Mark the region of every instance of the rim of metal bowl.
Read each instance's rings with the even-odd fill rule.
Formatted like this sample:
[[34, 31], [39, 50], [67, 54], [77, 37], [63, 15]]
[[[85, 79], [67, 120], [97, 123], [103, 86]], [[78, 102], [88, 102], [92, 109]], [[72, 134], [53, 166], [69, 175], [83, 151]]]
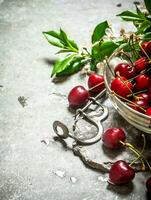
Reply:
[[[137, 114], [137, 115], [146, 119], [147, 119], [151, 120], [151, 116], [148, 116], [144, 114], [134, 110], [134, 109], [131, 108], [122, 101], [116, 96], [114, 96], [115, 99], [122, 104], [125, 108], [129, 109], [132, 113]], [[110, 94], [112, 94], [112, 90], [111, 90], [107, 81], [106, 75], [107, 69], [106, 71], [107, 67], [107, 64], [104, 64], [104, 69], [103, 73], [104, 77], [104, 82], [107, 89], [108, 92], [109, 90]], [[108, 58], [108, 62], [112, 61], [110, 60], [112, 59], [117, 56], [116, 55], [116, 54], [119, 49], [117, 50]]]

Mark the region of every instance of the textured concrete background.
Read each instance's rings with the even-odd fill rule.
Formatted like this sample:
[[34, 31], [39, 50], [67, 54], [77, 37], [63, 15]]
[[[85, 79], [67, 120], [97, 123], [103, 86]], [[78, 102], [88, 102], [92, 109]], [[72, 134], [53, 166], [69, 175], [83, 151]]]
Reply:
[[[85, 167], [78, 157], [73, 156], [72, 152], [64, 150], [60, 144], [53, 141], [52, 138], [53, 133], [52, 128], [52, 122], [56, 119], [60, 119], [70, 125], [71, 115], [67, 110], [67, 100], [65, 96], [72, 87], [78, 84], [85, 85], [85, 81], [78, 75], [72, 76], [66, 81], [55, 84], [51, 82], [50, 75], [51, 67], [49, 63], [53, 59], [56, 49], [48, 45], [42, 35], [42, 31], [62, 27], [74, 38], [82, 45], [89, 45], [90, 36], [95, 25], [101, 21], [107, 19], [111, 21], [115, 30], [122, 26], [122, 23], [115, 15], [125, 9], [133, 9], [134, 7], [132, 0], [66, 0], [0, 0], [0, 86], [0, 106], [0, 200], [83, 200], [118, 200], [122, 199], [137, 200], [144, 200], [146, 193], [144, 183], [145, 179], [143, 174], [138, 174], [132, 187], [108, 187], [106, 180], [106, 175], [91, 170]], [[108, 127], [114, 124], [123, 126], [131, 132], [131, 128], [112, 108], [109, 102], [111, 115], [109, 119], [105, 122], [104, 126]], [[17, 99], [21, 96], [27, 97], [27, 104], [24, 108]], [[101, 159], [112, 158], [102, 152], [97, 150]], [[41, 143], [41, 139], [49, 139], [50, 136], [50, 143], [47, 145]], [[122, 7], [117, 7], [118, 2], [122, 4]], [[130, 29], [131, 25], [124, 25]], [[100, 142], [98, 148], [101, 148]]]

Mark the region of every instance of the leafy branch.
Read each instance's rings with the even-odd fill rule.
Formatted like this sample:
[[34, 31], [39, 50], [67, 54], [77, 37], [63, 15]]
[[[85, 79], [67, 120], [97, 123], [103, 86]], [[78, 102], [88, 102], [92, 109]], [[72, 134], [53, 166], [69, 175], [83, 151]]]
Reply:
[[151, 5], [150, 0], [144, 0], [148, 12], [148, 16], [147, 14], [141, 11], [136, 5], [136, 12], [129, 11], [125, 11], [117, 15], [121, 17], [125, 21], [133, 23], [136, 28], [136, 32], [135, 32], [127, 37], [125, 33], [121, 34], [121, 37], [116, 38], [114, 37], [109, 37], [107, 31], [112, 31], [107, 21], [102, 22], [97, 25], [94, 29], [91, 39], [91, 48], [89, 53], [86, 47], [80, 48], [79, 47], [74, 40], [71, 40], [64, 31], [60, 27], [60, 31], [54, 31], [52, 30], [47, 32], [43, 32], [43, 34], [49, 43], [56, 47], [60, 50], [55, 54], [63, 54], [63, 58], [57, 60], [53, 68], [51, 76], [55, 76], [57, 77], [70, 75], [79, 71], [89, 62], [90, 70], [95, 71], [97, 70], [97, 64], [105, 59], [105, 58], [110, 56], [117, 48], [122, 47], [124, 52], [132, 52], [132, 60], [136, 60], [138, 57], [139, 48], [138, 41], [142, 40], [143, 41], [147, 41], [151, 40]]

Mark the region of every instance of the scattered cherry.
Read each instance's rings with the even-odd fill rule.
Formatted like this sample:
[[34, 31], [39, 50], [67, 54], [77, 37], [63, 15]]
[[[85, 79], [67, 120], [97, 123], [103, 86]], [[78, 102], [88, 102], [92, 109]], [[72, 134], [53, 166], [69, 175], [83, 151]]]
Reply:
[[147, 69], [149, 65], [149, 63], [146, 57], [142, 57], [140, 58], [134, 62], [134, 65], [137, 71], [137, 72], [141, 72], [143, 70]]
[[151, 177], [147, 179], [146, 183], [146, 187], [148, 192], [151, 193]]
[[145, 114], [149, 116], [151, 116], [151, 107], [150, 107], [147, 109]]
[[102, 75], [98, 75], [98, 74], [93, 73], [91, 74], [90, 75], [88, 79], [88, 83], [89, 91], [90, 91], [97, 94], [101, 92], [105, 87], [104, 82], [104, 77]]
[[135, 67], [128, 65], [130, 64], [125, 63], [121, 63], [117, 65], [114, 70], [115, 74], [115, 75], [119, 76], [118, 75], [125, 77], [127, 79], [133, 78], [136, 74], [136, 70]]
[[109, 128], [109, 129], [105, 131], [102, 137], [102, 139], [104, 146], [109, 148], [112, 149], [116, 149], [120, 147], [121, 147], [122, 144], [119, 142], [122, 141], [124, 142], [126, 138], [125, 132], [122, 129], [118, 128]]
[[70, 92], [68, 96], [68, 99], [70, 107], [75, 108], [79, 108], [85, 105], [88, 101], [89, 96], [89, 92], [82, 86], [77, 86], [73, 88]]
[[150, 77], [148, 75], [144, 74], [137, 76], [135, 79], [136, 84], [135, 87], [137, 91], [142, 91], [140, 90], [148, 89], [150, 85], [151, 81]]
[[109, 172], [109, 183], [116, 185], [120, 185], [128, 183], [133, 180], [135, 176], [135, 172], [133, 168], [126, 162], [122, 160], [118, 160], [120, 161], [116, 161], [112, 166]]
[[122, 77], [117, 77], [112, 80], [111, 85], [111, 90], [112, 90], [117, 94], [122, 97], [127, 98], [127, 96], [131, 94], [133, 89], [133, 86], [131, 82], [126, 79], [127, 78], [120, 76]]

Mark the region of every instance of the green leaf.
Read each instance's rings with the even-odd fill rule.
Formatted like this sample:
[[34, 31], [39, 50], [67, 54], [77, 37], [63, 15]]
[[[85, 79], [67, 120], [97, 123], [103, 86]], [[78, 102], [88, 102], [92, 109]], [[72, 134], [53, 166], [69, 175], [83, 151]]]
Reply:
[[104, 42], [97, 43], [97, 44], [93, 46], [92, 51], [92, 58], [96, 59], [97, 60], [102, 61], [106, 56], [108, 57], [113, 53], [115, 49], [119, 47], [120, 46], [116, 43], [112, 41], [102, 41]]
[[69, 49], [63, 49], [59, 50], [56, 54], [65, 53], [70, 53], [74, 52]]
[[130, 11], [125, 11], [121, 13], [116, 16], [120, 16], [123, 20], [128, 21], [133, 21], [131, 22], [136, 21], [142, 21], [145, 19], [142, 19], [142, 17], [135, 13]]
[[109, 25], [107, 21], [105, 21], [101, 23], [96, 26], [92, 35], [92, 42], [93, 44], [98, 41], [101, 40], [104, 35], [106, 35], [105, 31], [106, 31], [107, 28], [109, 28]]
[[145, 5], [149, 13], [151, 14], [151, 1], [149, 0], [144, 0]]
[[60, 28], [60, 32], [53, 31], [43, 32], [44, 35], [47, 40], [51, 45], [56, 46], [60, 48], [67, 49], [71, 51], [69, 52], [78, 52], [78, 47], [76, 43], [72, 40], [68, 38], [66, 33]]
[[92, 71], [96, 71], [97, 67], [96, 67], [98, 62], [100, 61], [98, 61], [92, 60], [90, 64], [90, 70]]
[[60, 34], [54, 31], [49, 31], [47, 32], [43, 32], [43, 34], [47, 40], [51, 45], [56, 46], [62, 48], [64, 47], [62, 43], [61, 45], [60, 38]]
[[66, 33], [60, 28], [60, 36], [62, 39], [63, 44], [65, 44], [65, 46], [69, 46], [69, 47], [74, 49], [77, 50], [78, 50], [78, 47], [76, 43], [72, 40], [71, 40], [68, 38]]
[[69, 67], [67, 67], [62, 71], [56, 74], [57, 77], [70, 75], [75, 73], [79, 71], [84, 67], [87, 62], [87, 61], [88, 60], [83, 57], [79, 56], [75, 56], [68, 66]]
[[144, 34], [142, 40], [145, 41], [151, 41], [151, 32], [147, 32], [149, 33]]
[[138, 28], [137, 34], [144, 34], [144, 33], [146, 30], [147, 29], [151, 27], [151, 22], [146, 20], [143, 22], [142, 22]]
[[77, 54], [73, 54], [69, 55], [69, 56], [64, 58], [57, 61], [56, 62], [53, 68], [53, 70], [51, 76], [56, 75], [59, 73], [60, 73], [66, 69], [70, 64], [70, 63], [72, 60], [76, 55]]

